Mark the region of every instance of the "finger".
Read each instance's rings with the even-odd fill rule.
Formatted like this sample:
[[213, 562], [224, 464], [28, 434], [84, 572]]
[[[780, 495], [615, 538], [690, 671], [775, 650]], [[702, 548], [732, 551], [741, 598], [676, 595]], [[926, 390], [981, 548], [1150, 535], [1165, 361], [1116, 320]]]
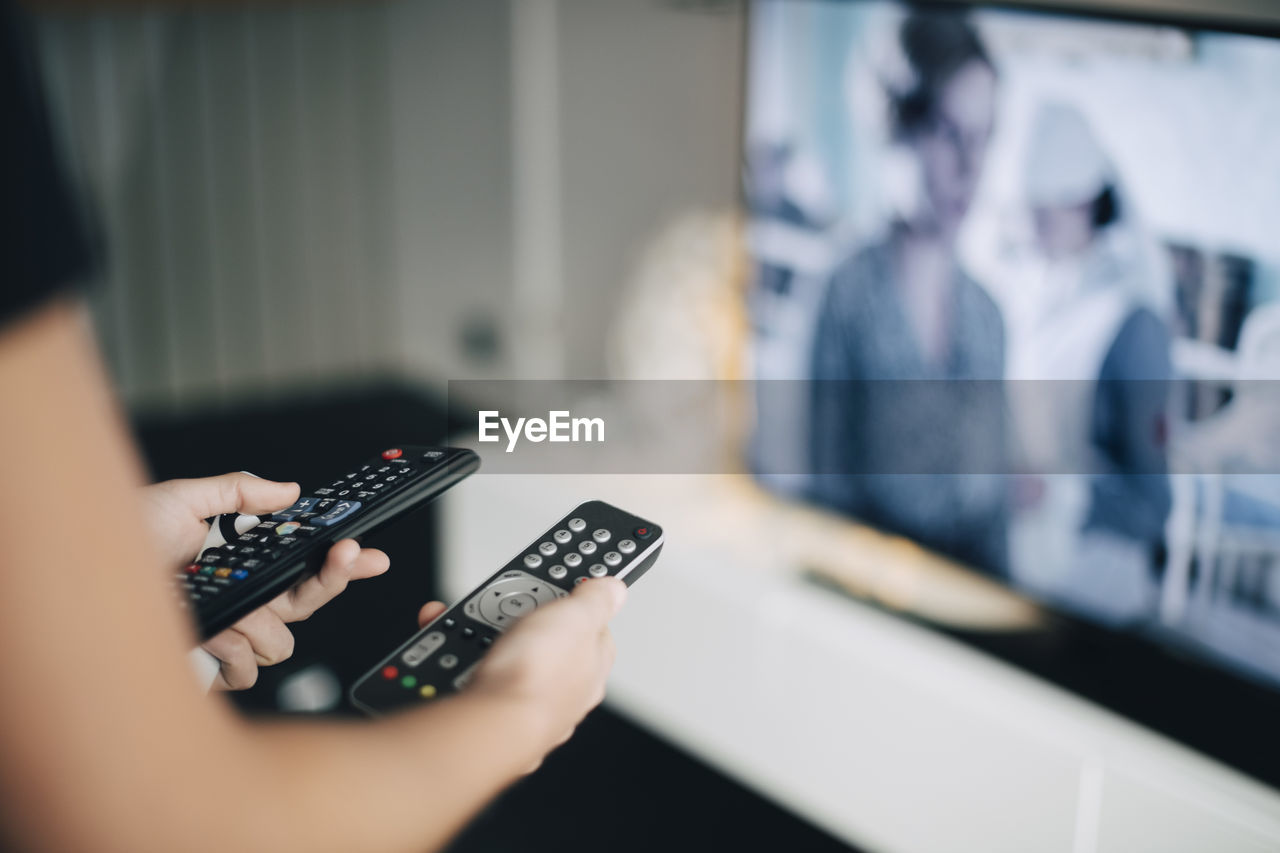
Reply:
[[220, 671], [215, 686], [231, 690], [240, 690], [249, 688], [256, 682], [258, 671], [257, 663], [249, 639], [233, 628], [223, 631], [205, 643], [202, 647], [220, 661]]
[[166, 485], [201, 519], [225, 513], [264, 514], [285, 508], [295, 502], [301, 492], [298, 484], [266, 480], [241, 472], [206, 478], [177, 480], [169, 481]]
[[420, 627], [424, 627], [437, 618], [447, 610], [447, 605], [442, 602], [436, 601], [432, 601], [423, 605], [418, 614], [418, 623]]
[[583, 582], [572, 592], [569, 601], [575, 603], [587, 619], [603, 628], [618, 611], [626, 600], [627, 588], [623, 582], [615, 578], [607, 577]]
[[390, 566], [389, 557], [382, 551], [375, 549], [361, 549], [355, 540], [346, 539], [338, 542], [330, 549], [325, 562], [319, 572], [303, 581], [273, 602], [272, 609], [286, 622], [302, 621], [308, 618], [317, 610], [342, 592], [351, 580], [371, 577], [385, 572]]
[[278, 616], [267, 607], [257, 609], [234, 624], [233, 628], [248, 639], [257, 664], [261, 666], [275, 665], [288, 659], [294, 651], [294, 638], [292, 633]]

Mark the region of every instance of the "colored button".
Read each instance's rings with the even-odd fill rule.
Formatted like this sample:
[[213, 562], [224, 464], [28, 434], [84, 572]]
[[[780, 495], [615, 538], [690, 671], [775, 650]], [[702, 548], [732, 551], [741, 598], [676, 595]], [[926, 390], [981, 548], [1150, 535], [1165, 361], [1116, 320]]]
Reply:
[[652, 535], [652, 529], [646, 526], [635, 528], [634, 534], [636, 538], [643, 539], [649, 539]]
[[400, 680], [400, 682], [403, 687], [411, 689], [417, 685], [417, 680], [415, 676], [411, 675], [405, 675]]
[[298, 530], [301, 525], [297, 522], [287, 521], [275, 527], [275, 533], [279, 536], [287, 536]]
[[437, 692], [435, 686], [428, 684], [420, 686], [419, 691], [420, 695], [424, 698], [433, 698]]
[[189, 564], [185, 569], [186, 574], [195, 574], [200, 571], [200, 566], [196, 564]]
[[390, 680], [396, 678], [398, 674], [398, 669], [394, 666], [388, 665], [382, 669], [381, 673], [384, 678]]
[[381, 455], [383, 459], [391, 460], [400, 458], [403, 454], [402, 450], [398, 448], [392, 448], [383, 451]]
[[200, 574], [203, 575], [208, 576], [213, 574], [215, 570], [215, 566], [203, 566], [200, 570]]
[[575, 578], [574, 585], [578, 585], [589, 579], [585, 576], [580, 576]]
[[220, 567], [214, 572], [214, 576], [218, 578], [228, 578], [232, 573], [232, 569], [228, 567]]
[[231, 574], [231, 578], [237, 580], [241, 580], [247, 578], [249, 574], [245, 569], [235, 569]]

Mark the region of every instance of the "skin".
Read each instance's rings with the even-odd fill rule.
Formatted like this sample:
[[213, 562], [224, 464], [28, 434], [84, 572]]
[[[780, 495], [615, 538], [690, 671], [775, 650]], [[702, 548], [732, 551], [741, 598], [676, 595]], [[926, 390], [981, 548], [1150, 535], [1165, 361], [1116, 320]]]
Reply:
[[[256, 682], [259, 667], [278, 664], [293, 655], [293, 636], [286, 624], [304, 620], [343, 591], [350, 581], [380, 575], [390, 567], [389, 557], [375, 549], [363, 549], [352, 539], [335, 542], [319, 571], [201, 646], [222, 663], [214, 686], [223, 689], [246, 689]], [[242, 472], [207, 478], [171, 480], [145, 487], [142, 491], [143, 515], [166, 569], [177, 570], [197, 555], [208, 531], [207, 518], [224, 513], [268, 514], [290, 506], [300, 495], [298, 484], [267, 481]]]
[[222, 698], [205, 696], [193, 682], [184, 654], [195, 642], [191, 626], [174, 604], [165, 573], [177, 551], [165, 551], [162, 537], [137, 535], [148, 526], [142, 469], [78, 305], [55, 300], [0, 328], [0, 494], [0, 533], [4, 595], [0, 597], [0, 667], [8, 684], [0, 694], [0, 840], [5, 849], [125, 851], [420, 851], [440, 848], [494, 795], [543, 758], [600, 701], [614, 652], [607, 625], [625, 598], [625, 587], [614, 579], [593, 580], [526, 618], [497, 643], [465, 693], [373, 723], [259, 722], [241, 719]]
[[1053, 207], [1038, 207], [1034, 209], [1032, 219], [1038, 245], [1046, 258], [1052, 261], [1062, 261], [1082, 254], [1093, 241], [1094, 231], [1092, 205], [1087, 202], [1082, 204]]

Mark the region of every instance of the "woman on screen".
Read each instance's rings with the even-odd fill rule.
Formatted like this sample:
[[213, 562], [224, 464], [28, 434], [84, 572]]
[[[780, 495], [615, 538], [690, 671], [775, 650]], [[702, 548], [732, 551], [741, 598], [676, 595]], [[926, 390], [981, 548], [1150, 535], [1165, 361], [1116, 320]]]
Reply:
[[1030, 470], [1041, 473], [1034, 500], [1019, 507], [1012, 529], [1012, 572], [1021, 582], [1115, 620], [1143, 616], [1154, 605], [1156, 567], [1171, 503], [1166, 457], [1168, 386], [1172, 374], [1170, 333], [1161, 317], [1172, 295], [1113, 162], [1090, 122], [1074, 104], [1051, 100], [1038, 106], [1031, 123], [1022, 181], [1038, 259], [1028, 276], [1028, 305], [1010, 325], [1009, 378], [1019, 380], [1012, 395], [1019, 443]]
[[[996, 70], [979, 36], [963, 16], [946, 12], [917, 12], [906, 18], [898, 31], [902, 70], [886, 85], [893, 140], [905, 153], [916, 175], [913, 204], [890, 222], [882, 235], [839, 266], [832, 277], [817, 324], [812, 369], [815, 380], [811, 414], [814, 500], [993, 571], [1005, 570], [1005, 490], [1000, 477], [1003, 439], [1001, 408], [993, 399], [1004, 368], [1004, 328], [998, 308], [982, 287], [961, 269], [956, 258], [956, 238], [975, 196], [995, 120]], [[982, 384], [953, 380], [991, 380]]]

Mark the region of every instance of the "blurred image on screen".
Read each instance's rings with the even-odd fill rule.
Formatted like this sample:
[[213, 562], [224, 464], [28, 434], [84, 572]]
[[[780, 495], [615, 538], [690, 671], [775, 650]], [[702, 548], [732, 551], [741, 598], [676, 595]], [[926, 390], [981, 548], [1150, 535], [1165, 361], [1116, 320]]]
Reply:
[[1280, 114], [1280, 38], [1014, 9], [914, 7], [903, 3], [758, 0], [752, 5], [744, 172], [752, 260], [753, 368], [763, 387], [750, 456], [759, 478], [774, 489], [916, 540], [1074, 614], [1196, 650], [1238, 671], [1280, 686], [1280, 406], [1270, 380], [1280, 378]]

